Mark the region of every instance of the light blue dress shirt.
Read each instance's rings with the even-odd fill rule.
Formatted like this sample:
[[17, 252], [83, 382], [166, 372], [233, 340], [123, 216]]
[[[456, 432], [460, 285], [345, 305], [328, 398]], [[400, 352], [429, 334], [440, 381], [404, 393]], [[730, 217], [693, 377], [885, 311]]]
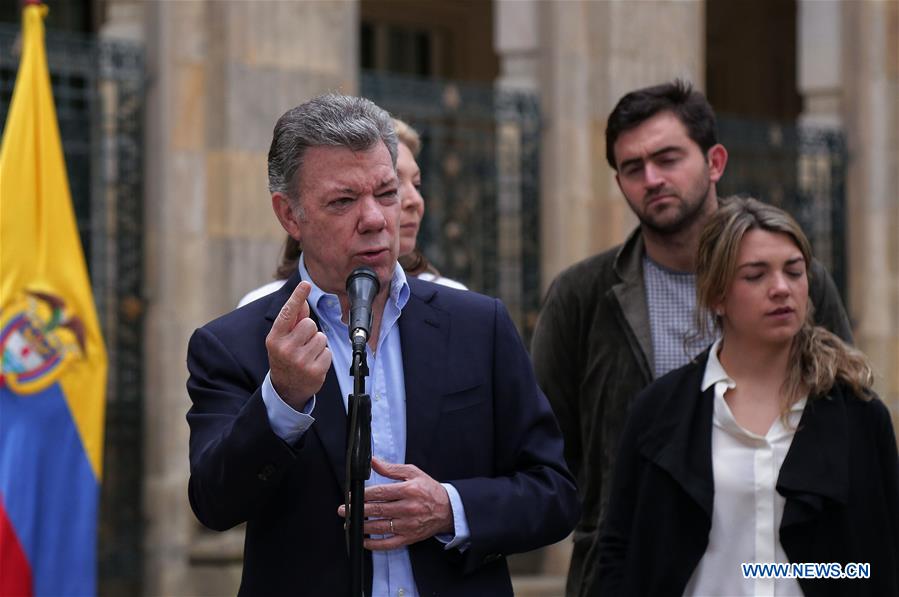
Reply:
[[[396, 265], [381, 321], [377, 349], [374, 353], [367, 346], [367, 358], [370, 374], [366, 379], [366, 391], [372, 399], [372, 455], [380, 459], [392, 463], [405, 463], [406, 425], [405, 387], [399, 327], [399, 318], [411, 292], [401, 266]], [[338, 296], [324, 292], [311, 280], [301, 255], [299, 266], [301, 278], [312, 285], [308, 301], [320, 323], [320, 330], [326, 335], [332, 355], [332, 365], [336, 374], [346, 410], [349, 395], [353, 390], [353, 377], [349, 374], [352, 352], [347, 325], [341, 319], [341, 310]], [[373, 577], [372, 596], [418, 596], [407, 547], [392, 550], [372, 552]], [[315, 396], [308, 401], [302, 412], [298, 412], [284, 402], [273, 388], [268, 372], [263, 383], [262, 396], [273, 431], [287, 443], [295, 443], [314, 422]], [[464, 550], [467, 546], [470, 534], [462, 502], [457, 490], [450, 484], [444, 483], [454, 516], [454, 536], [442, 535], [435, 537], [446, 545], [445, 549], [457, 548]], [[365, 486], [397, 482], [373, 471]]]

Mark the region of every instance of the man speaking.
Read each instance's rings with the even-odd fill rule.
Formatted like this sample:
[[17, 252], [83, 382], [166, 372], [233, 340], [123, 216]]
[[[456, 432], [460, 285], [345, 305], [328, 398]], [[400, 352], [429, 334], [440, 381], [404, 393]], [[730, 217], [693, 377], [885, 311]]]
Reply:
[[371, 305], [372, 323], [366, 350], [369, 371], [365, 389], [372, 402], [372, 475], [365, 488], [366, 594], [378, 596], [445, 595], [512, 595], [505, 555], [558, 541], [572, 529], [578, 515], [574, 483], [564, 463], [561, 436], [545, 397], [537, 386], [527, 354], [504, 307], [498, 300], [409, 278], [397, 264], [400, 202], [396, 172], [397, 139], [389, 115], [366, 99], [328, 94], [285, 112], [275, 126], [268, 162], [272, 206], [284, 229], [303, 246], [298, 270], [282, 289], [197, 329], [189, 343], [190, 502], [198, 520], [211, 529], [224, 530], [247, 521], [241, 595], [347, 595], [351, 576], [343, 531], [347, 397], [353, 391], [346, 280], [359, 266], [373, 270], [381, 286]]

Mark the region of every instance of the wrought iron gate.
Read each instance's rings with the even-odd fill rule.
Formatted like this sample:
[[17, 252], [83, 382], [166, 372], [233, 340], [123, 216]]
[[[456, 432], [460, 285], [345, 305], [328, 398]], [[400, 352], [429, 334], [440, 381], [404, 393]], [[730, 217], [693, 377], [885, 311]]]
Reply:
[[[144, 66], [142, 49], [130, 44], [98, 40], [87, 36], [48, 31], [46, 36], [48, 61], [73, 202], [109, 357], [103, 480], [98, 544], [99, 586], [100, 594], [136, 594], [140, 592], [142, 531], [141, 481], [142, 475], [143, 293], [142, 114], [143, 110]], [[4, 127], [19, 61], [19, 27], [0, 23], [0, 127]]]
[[419, 238], [421, 248], [444, 275], [462, 282], [474, 290], [502, 298], [526, 340], [530, 337], [540, 304], [539, 217], [539, 150], [540, 120], [537, 98], [530, 94], [495, 90], [490, 86], [370, 73], [363, 73], [360, 79], [361, 93], [414, 127], [422, 136], [422, 151], [418, 159], [421, 169], [426, 211]]
[[815, 255], [830, 271], [845, 303], [847, 298], [846, 261], [846, 227], [845, 182], [848, 157], [843, 135], [836, 130], [777, 123], [743, 120], [725, 116], [719, 119], [719, 136], [729, 153], [728, 165], [719, 187], [719, 195], [747, 194], [785, 209], [795, 217], [812, 243]]

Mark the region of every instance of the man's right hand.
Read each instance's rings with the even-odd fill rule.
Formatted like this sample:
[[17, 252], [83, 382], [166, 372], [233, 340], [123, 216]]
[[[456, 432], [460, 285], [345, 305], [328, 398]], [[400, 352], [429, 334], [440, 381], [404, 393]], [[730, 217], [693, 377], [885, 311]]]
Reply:
[[266, 339], [266, 344], [270, 368], [270, 380], [276, 392], [289, 405], [297, 411], [301, 411], [309, 399], [322, 387], [332, 359], [325, 334], [319, 331], [316, 324], [310, 317], [310, 310], [307, 300], [312, 287], [307, 281], [301, 281], [280, 311]]

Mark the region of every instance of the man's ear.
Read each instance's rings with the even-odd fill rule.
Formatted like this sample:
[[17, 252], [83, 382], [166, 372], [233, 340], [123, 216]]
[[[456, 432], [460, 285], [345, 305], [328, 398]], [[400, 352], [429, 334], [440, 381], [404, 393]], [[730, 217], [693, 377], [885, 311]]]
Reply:
[[297, 210], [292, 206], [292, 202], [285, 194], [278, 192], [274, 192], [271, 197], [273, 211], [287, 234], [294, 238], [295, 240], [300, 241], [300, 229], [298, 221]]
[[724, 146], [719, 143], [710, 148], [707, 154], [707, 158], [709, 167], [709, 177], [711, 182], [717, 183], [723, 175], [725, 170], [728, 158], [728, 153]]

